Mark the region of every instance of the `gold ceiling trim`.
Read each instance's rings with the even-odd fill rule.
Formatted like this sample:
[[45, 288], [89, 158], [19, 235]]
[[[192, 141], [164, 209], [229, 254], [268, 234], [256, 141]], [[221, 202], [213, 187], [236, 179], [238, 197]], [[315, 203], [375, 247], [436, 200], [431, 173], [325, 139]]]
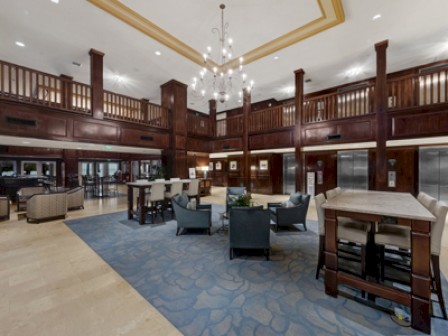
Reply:
[[[345, 16], [341, 0], [316, 0], [321, 12], [322, 16], [298, 28], [260, 46], [244, 54], [244, 64], [248, 64], [308, 38], [318, 34], [345, 21]], [[202, 54], [164, 30], [160, 27], [123, 4], [118, 0], [86, 0], [94, 5], [119, 19], [148, 36], [154, 39], [183, 56], [202, 66], [204, 65]], [[239, 66], [239, 56], [221, 66], [223, 69], [232, 68]], [[218, 65], [210, 60], [206, 64], [211, 68]]]

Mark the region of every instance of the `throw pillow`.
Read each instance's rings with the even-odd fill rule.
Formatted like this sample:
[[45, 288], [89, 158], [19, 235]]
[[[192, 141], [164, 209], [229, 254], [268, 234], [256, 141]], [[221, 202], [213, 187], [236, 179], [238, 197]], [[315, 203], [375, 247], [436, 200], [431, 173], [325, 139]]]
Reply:
[[186, 208], [192, 210], [196, 210], [196, 199], [191, 199], [189, 203], [188, 201]]
[[298, 204], [302, 203], [302, 195], [299, 193], [294, 193], [290, 195], [289, 201], [296, 205], [300, 205]]
[[287, 207], [285, 208], [293, 207], [296, 205], [292, 202], [288, 200], [289, 201], [286, 201], [282, 203], [282, 207]]
[[188, 203], [188, 196], [184, 194], [181, 195], [180, 194], [176, 200], [179, 205], [184, 208], [186, 208]]
[[228, 195], [228, 204], [229, 206], [233, 206], [237, 204], [236, 203], [238, 199], [241, 196], [239, 195]]

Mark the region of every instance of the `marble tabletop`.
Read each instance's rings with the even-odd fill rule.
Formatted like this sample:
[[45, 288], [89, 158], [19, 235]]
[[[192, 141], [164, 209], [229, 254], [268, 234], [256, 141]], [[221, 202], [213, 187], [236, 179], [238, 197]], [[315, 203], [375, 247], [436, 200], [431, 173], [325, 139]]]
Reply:
[[435, 217], [415, 198], [409, 193], [390, 192], [363, 190], [351, 190], [347, 189], [335, 197], [327, 201], [321, 207], [335, 210], [380, 215], [426, 221], [435, 221]]

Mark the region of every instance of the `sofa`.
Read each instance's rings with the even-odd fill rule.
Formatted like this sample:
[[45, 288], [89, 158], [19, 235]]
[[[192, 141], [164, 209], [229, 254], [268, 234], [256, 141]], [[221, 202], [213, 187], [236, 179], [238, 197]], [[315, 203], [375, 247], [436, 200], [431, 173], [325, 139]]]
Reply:
[[10, 216], [10, 201], [9, 196], [0, 196], [0, 220], [7, 219], [9, 220]]
[[84, 209], [84, 195], [85, 197], [84, 187], [79, 186], [68, 190], [67, 192], [66, 190], [67, 198], [67, 208], [68, 210], [77, 209]]
[[38, 223], [44, 220], [47, 220], [59, 218], [65, 218], [67, 211], [67, 192], [56, 192], [58, 193], [36, 194], [32, 195], [27, 201], [27, 210], [26, 217], [28, 222], [34, 222]]
[[37, 186], [33, 187], [25, 187], [20, 189], [17, 193], [17, 211], [22, 211], [26, 210], [26, 207], [27, 201], [32, 195], [44, 193], [46, 191], [45, 187], [41, 186]]
[[303, 224], [305, 232], [307, 230], [306, 223], [306, 217], [309, 205], [310, 199], [310, 195], [302, 194], [297, 192], [291, 194], [287, 202], [281, 203], [268, 203], [268, 208], [270, 211], [271, 216], [271, 220], [276, 224], [276, 231], [278, 231], [279, 227], [290, 227], [294, 224]]

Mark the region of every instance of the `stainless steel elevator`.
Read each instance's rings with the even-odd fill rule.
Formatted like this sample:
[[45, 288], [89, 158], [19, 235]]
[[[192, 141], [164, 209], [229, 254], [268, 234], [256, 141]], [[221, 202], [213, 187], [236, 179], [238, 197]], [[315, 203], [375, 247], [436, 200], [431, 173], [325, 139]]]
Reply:
[[352, 151], [338, 151], [337, 156], [337, 182], [339, 187], [349, 189], [359, 189], [368, 190], [368, 150], [354, 150]]
[[295, 176], [295, 154], [284, 154], [283, 157], [283, 194], [290, 194], [296, 191], [295, 188]]
[[419, 191], [425, 192], [431, 196], [443, 201], [448, 202], [448, 147], [434, 147], [430, 148], [419, 148]]

